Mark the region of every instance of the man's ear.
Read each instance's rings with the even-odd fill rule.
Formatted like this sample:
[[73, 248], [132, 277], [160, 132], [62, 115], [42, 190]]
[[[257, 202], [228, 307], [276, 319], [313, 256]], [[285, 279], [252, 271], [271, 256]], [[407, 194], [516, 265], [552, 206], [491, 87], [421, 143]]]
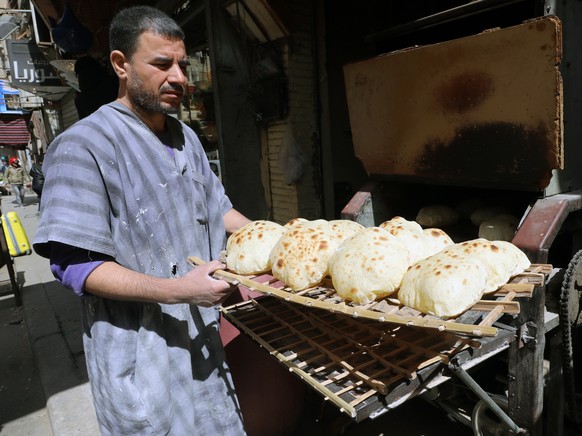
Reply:
[[126, 69], [127, 61], [126, 57], [122, 52], [118, 50], [113, 50], [110, 55], [110, 61], [113, 68], [119, 79], [122, 80], [126, 79], [128, 74]]

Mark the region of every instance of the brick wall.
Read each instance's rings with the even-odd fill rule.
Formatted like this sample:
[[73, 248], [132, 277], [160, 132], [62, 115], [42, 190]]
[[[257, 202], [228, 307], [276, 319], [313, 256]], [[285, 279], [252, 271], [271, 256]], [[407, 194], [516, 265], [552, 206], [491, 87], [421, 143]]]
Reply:
[[288, 116], [284, 120], [267, 124], [263, 142], [265, 164], [268, 168], [264, 173], [268, 179], [270, 202], [272, 210], [272, 220], [283, 224], [295, 217], [314, 219], [320, 218], [322, 214], [321, 194], [319, 189], [321, 175], [319, 157], [319, 146], [317, 131], [316, 103], [312, 17], [313, 9], [309, 6], [311, 2], [304, 0], [293, 1], [289, 7], [293, 20], [293, 26], [290, 30], [291, 34], [281, 47], [288, 84], [289, 106]]

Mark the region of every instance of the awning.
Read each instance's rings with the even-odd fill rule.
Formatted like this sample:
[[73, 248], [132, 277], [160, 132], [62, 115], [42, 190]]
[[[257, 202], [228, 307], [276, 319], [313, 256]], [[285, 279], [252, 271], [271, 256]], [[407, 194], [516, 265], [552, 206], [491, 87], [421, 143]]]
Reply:
[[0, 114], [0, 145], [5, 146], [12, 146], [18, 148], [24, 148], [28, 145], [30, 138], [30, 134], [28, 126], [28, 122], [31, 116], [27, 114]]

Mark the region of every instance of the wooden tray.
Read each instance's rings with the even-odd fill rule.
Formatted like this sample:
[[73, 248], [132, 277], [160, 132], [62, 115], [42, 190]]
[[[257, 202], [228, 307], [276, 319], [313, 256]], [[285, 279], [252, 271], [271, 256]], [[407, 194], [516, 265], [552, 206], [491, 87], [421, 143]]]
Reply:
[[[392, 402], [398, 402], [408, 395], [420, 393], [424, 384], [434, 376], [436, 371], [453, 358], [468, 347], [472, 347], [473, 357], [488, 352], [492, 349], [502, 351], [501, 343], [507, 345], [514, 333], [502, 330], [498, 336], [478, 339], [459, 336], [451, 333], [377, 322], [363, 318], [356, 319], [323, 309], [307, 308], [276, 297], [261, 296], [244, 302], [220, 308], [226, 319], [257, 342], [281, 363], [343, 412], [359, 421]], [[483, 341], [489, 344], [481, 346]]]
[[[545, 285], [545, 278], [551, 271], [551, 265], [543, 264], [534, 264], [523, 273], [514, 277], [494, 293], [479, 301], [467, 311], [489, 312], [478, 324], [467, 323], [462, 320], [462, 315], [456, 318], [444, 319], [425, 314], [401, 304], [395, 299], [387, 298], [365, 305], [358, 305], [345, 301], [339, 297], [333, 287], [331, 280], [327, 279], [319, 286], [298, 292], [294, 292], [282, 282], [268, 274], [253, 276], [243, 276], [224, 270], [216, 271], [215, 277], [246, 286], [251, 290], [280, 298], [304, 306], [328, 310], [333, 313], [340, 313], [356, 318], [363, 318], [383, 322], [434, 329], [470, 336], [495, 336], [498, 330], [491, 325], [504, 313], [516, 314], [520, 312], [519, 302], [513, 300], [518, 297], [530, 297], [535, 287]], [[191, 256], [188, 260], [193, 265], [199, 265], [204, 263], [201, 259]]]

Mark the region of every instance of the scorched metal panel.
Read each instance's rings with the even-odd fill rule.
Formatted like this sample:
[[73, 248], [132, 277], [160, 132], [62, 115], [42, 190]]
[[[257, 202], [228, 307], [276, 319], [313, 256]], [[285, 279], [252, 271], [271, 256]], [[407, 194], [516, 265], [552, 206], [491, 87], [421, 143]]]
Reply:
[[402, 176], [439, 183], [530, 190], [541, 190], [549, 184], [552, 169], [563, 167], [562, 112], [562, 83], [558, 68], [561, 57], [561, 25], [557, 17], [545, 17], [512, 27], [488, 31], [480, 34], [428, 46], [416, 47], [344, 65], [347, 99], [355, 152], [371, 177], [384, 176]]

